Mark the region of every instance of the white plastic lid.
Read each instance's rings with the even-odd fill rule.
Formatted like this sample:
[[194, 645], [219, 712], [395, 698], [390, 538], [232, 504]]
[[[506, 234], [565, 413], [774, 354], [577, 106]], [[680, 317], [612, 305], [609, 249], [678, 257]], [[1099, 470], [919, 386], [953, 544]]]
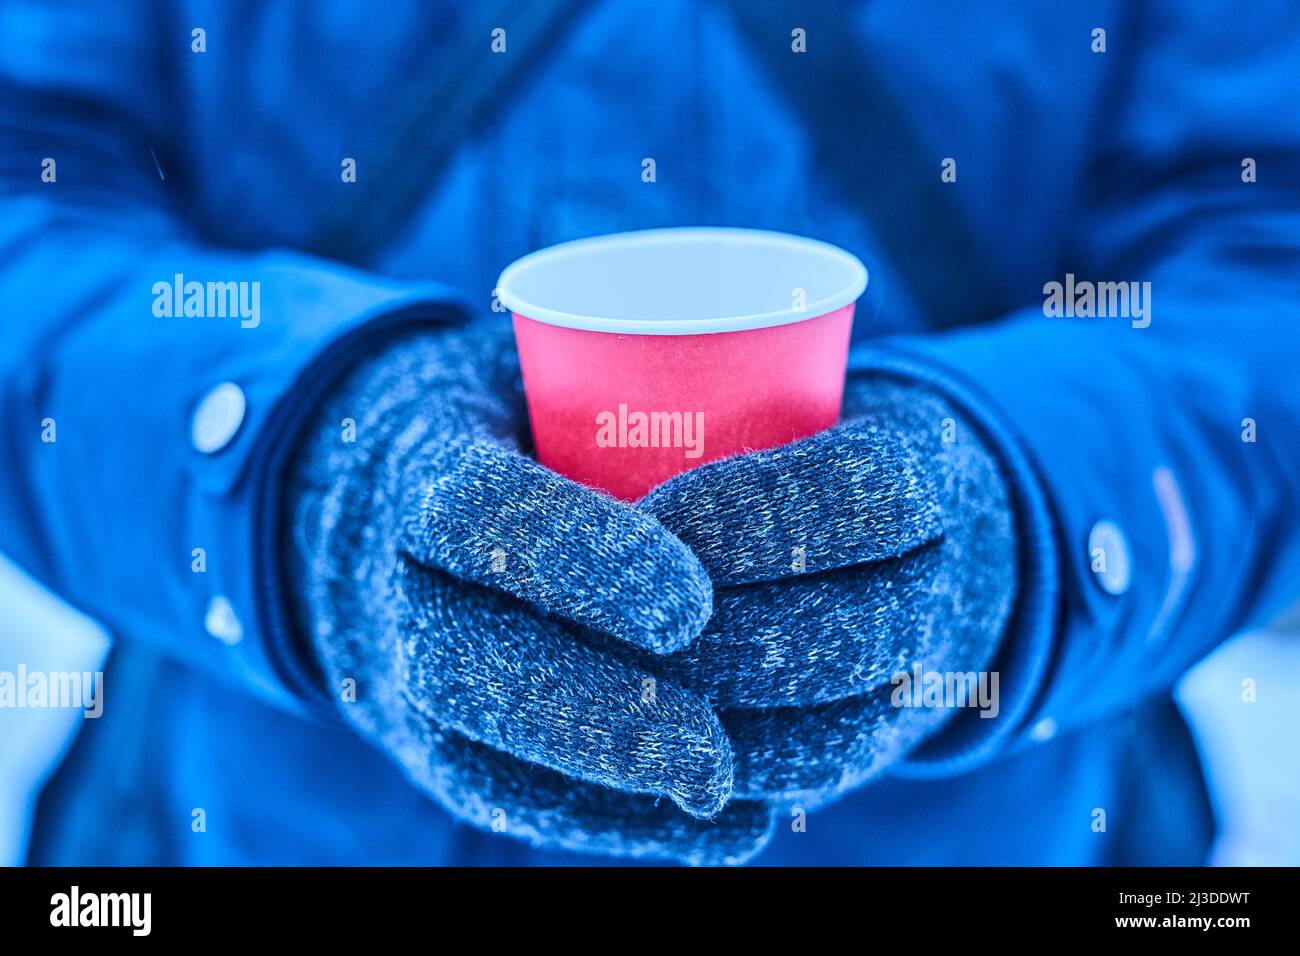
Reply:
[[783, 233], [736, 228], [690, 227], [627, 232], [567, 242], [529, 254], [507, 267], [499, 277], [497, 296], [513, 312], [539, 322], [578, 329], [625, 334], [681, 335], [744, 330], [793, 323], [830, 313], [857, 300], [867, 286], [867, 270], [855, 256], [826, 242]]

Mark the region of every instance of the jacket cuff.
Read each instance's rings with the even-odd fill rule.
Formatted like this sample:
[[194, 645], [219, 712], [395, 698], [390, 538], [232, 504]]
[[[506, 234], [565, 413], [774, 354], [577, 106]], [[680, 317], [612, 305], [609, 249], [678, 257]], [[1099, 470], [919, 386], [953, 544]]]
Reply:
[[339, 378], [359, 361], [415, 330], [456, 324], [468, 318], [464, 304], [444, 287], [377, 288], [362, 282], [334, 290], [335, 319], [309, 339], [276, 358], [275, 368], [252, 379], [213, 369], [213, 381], [229, 381], [249, 392], [245, 426], [222, 454], [210, 459], [196, 451], [193, 463], [202, 499], [194, 509], [195, 538], [235, 549], [234, 562], [209, 555], [209, 572], [205, 577], [205, 628], [213, 635], [213, 602], [239, 622], [228, 637], [214, 633], [241, 681], [274, 704], [303, 716], [335, 720], [335, 707], [310, 644], [298, 630], [292, 614], [283, 558], [283, 496], [288, 464], [301, 428]]
[[938, 731], [888, 770], [893, 776], [926, 780], [967, 772], [1028, 735], [1023, 730], [1042, 691], [1053, 658], [1059, 625], [1060, 557], [1043, 483], [996, 403], [956, 365], [914, 341], [885, 339], [854, 349], [849, 358], [849, 373], [878, 372], [906, 378], [927, 386], [954, 406], [1000, 459], [1015, 511], [1020, 579], [1016, 604], [991, 668], [999, 674], [999, 713], [993, 718], [981, 717], [976, 710], [960, 709]]

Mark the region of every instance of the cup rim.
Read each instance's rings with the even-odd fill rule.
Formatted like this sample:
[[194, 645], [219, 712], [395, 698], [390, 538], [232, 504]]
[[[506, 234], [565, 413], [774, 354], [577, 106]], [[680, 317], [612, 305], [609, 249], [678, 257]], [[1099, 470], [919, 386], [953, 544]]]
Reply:
[[[868, 270], [857, 257], [835, 245], [808, 237], [776, 231], [730, 227], [694, 226], [629, 231], [572, 240], [529, 253], [505, 267], [498, 280], [496, 296], [512, 313], [544, 324], [589, 331], [623, 334], [660, 335], [685, 335], [748, 330], [796, 323], [827, 315], [857, 301], [868, 284]], [[527, 299], [516, 287], [530, 272], [561, 259], [612, 248], [684, 241], [735, 242], [786, 246], [803, 254], [814, 253], [834, 260], [845, 272], [843, 287], [804, 304], [802, 308], [789, 307], [772, 311], [675, 319], [613, 318], [554, 309]]]

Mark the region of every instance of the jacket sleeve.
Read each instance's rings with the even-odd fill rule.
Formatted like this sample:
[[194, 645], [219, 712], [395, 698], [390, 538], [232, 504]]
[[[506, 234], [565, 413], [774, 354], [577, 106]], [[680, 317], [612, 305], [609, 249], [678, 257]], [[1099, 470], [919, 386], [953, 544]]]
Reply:
[[[290, 709], [312, 712], [310, 660], [295, 649], [280, 595], [277, 510], [282, 458], [302, 416], [346, 363], [411, 327], [458, 321], [465, 313], [443, 286], [397, 283], [289, 251], [244, 252], [211, 247], [188, 232], [165, 178], [170, 138], [162, 104], [171, 80], [154, 69], [159, 42], [133, 5], [88, 16], [71, 6], [10, 4], [0, 34], [0, 354], [0, 550], [121, 637], [153, 641], [168, 653]], [[192, 281], [205, 291], [193, 309], [215, 317], [185, 314]], [[208, 297], [208, 283], [235, 283]]]
[[1020, 606], [999, 660], [1002, 718], [982, 721], [962, 715], [911, 757], [901, 772], [929, 777], [958, 772], [1002, 750], [1126, 709], [1145, 696], [1168, 691], [1180, 674], [1237, 630], [1267, 623], [1300, 599], [1300, 127], [1300, 71], [1300, 24], [1293, 4], [1267, 3], [1214, 28], [1162, 4], [1149, 7], [1143, 36], [1127, 36], [1129, 87], [1093, 125], [1099, 132], [1090, 187], [1070, 225], [1074, 257], [1043, 282], [1076, 280], [1150, 282], [1149, 313], [1131, 318], [1048, 318], [1042, 301], [1030, 304], [996, 325], [941, 336], [906, 338], [854, 353], [853, 366], [903, 368], [959, 400], [1001, 447], [1018, 501], [1023, 552]]

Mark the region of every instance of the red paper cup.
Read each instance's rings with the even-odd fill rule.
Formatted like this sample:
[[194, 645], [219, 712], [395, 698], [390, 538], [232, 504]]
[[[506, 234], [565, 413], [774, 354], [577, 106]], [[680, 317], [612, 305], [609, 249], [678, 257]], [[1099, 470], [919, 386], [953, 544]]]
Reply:
[[867, 271], [855, 256], [821, 241], [773, 232], [718, 228], [687, 228], [624, 233], [566, 243], [525, 256], [502, 272], [496, 295], [511, 310], [537, 456], [541, 463], [572, 479], [625, 500], [636, 500], [675, 474], [715, 459], [783, 444], [832, 426], [839, 416], [854, 305], [867, 283]]

